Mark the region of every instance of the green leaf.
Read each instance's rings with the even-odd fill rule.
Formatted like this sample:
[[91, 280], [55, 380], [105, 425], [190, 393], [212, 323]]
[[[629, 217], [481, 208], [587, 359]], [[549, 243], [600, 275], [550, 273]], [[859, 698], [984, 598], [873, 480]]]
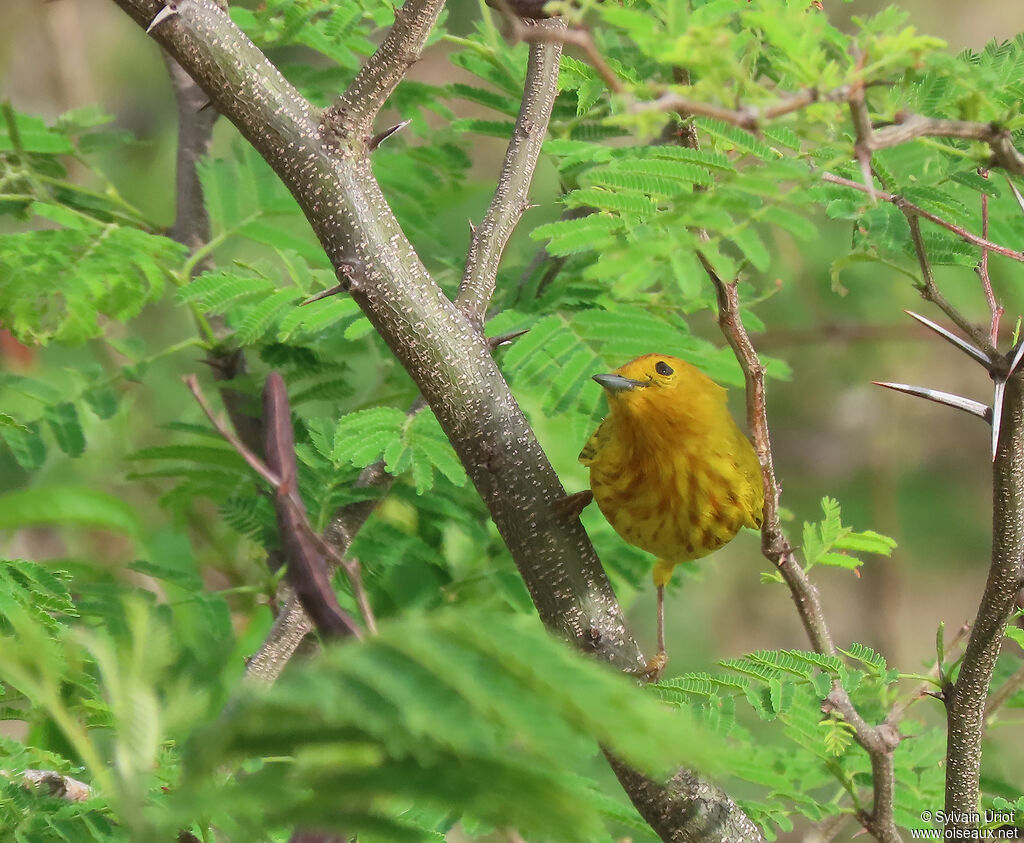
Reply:
[[19, 149], [24, 152], [48, 155], [57, 155], [72, 154], [73, 148], [67, 137], [62, 133], [48, 127], [42, 119], [34, 116], [13, 112], [12, 108], [13, 128], [5, 121], [0, 121], [0, 152], [11, 152]]
[[119, 401], [119, 395], [109, 386], [97, 386], [88, 389], [82, 393], [82, 398], [96, 416], [102, 419], [110, 419], [116, 413]]
[[639, 193], [624, 191], [613, 191], [597, 188], [586, 188], [573, 191], [565, 200], [567, 206], [571, 208], [580, 207], [592, 207], [602, 210], [643, 218], [651, 215], [656, 209], [656, 205], [649, 197]]
[[41, 434], [39, 422], [35, 422], [25, 426], [0, 428], [0, 433], [20, 466], [27, 471], [33, 471], [42, 466], [46, 457], [46, 447]]
[[850, 645], [849, 650], [839, 648], [840, 651], [851, 658], [868, 666], [876, 675], [883, 676], [887, 673], [886, 659], [870, 647], [855, 642]]
[[872, 531], [856, 532], [842, 524], [839, 502], [827, 497], [820, 501], [825, 518], [817, 524], [803, 523], [803, 547], [807, 570], [818, 564], [855, 569], [863, 563], [856, 557], [845, 553], [836, 553], [835, 550], [890, 555], [896, 544], [892, 539]]
[[267, 278], [218, 270], [201, 274], [179, 290], [176, 297], [179, 301], [194, 304], [207, 314], [217, 314], [226, 312], [231, 306], [239, 302], [264, 297], [274, 289], [274, 283]]
[[278, 317], [297, 303], [301, 295], [295, 288], [286, 288], [268, 296], [249, 310], [242, 319], [235, 333], [236, 340], [244, 346], [252, 345], [263, 336]]
[[106, 493], [82, 487], [68, 486], [45, 486], [0, 494], [0, 529], [20, 529], [26, 527], [44, 525], [75, 526], [105, 529], [131, 536], [137, 535], [139, 531], [139, 522], [132, 508], [120, 499]]
[[769, 160], [776, 157], [776, 153], [769, 147], [750, 133], [735, 126], [716, 120], [708, 118], [698, 118], [697, 123], [700, 129], [725, 144], [727, 148], [753, 155], [762, 160]]
[[349, 463], [360, 468], [367, 466], [380, 459], [388, 445], [400, 439], [402, 430], [407, 422], [406, 414], [394, 408], [378, 407], [347, 414], [338, 421], [334, 434], [333, 451], [326, 455], [336, 464]]
[[[573, 775], [576, 765], [590, 761], [599, 742], [639, 770], [662, 776], [679, 763], [699, 762], [702, 770], [722, 767], [721, 742], [684, 711], [670, 712], [623, 675], [579, 655], [545, 633], [534, 618], [450, 611], [381, 624], [379, 634], [363, 642], [327, 648], [315, 662], [290, 671], [269, 689], [242, 694], [229, 719], [195, 737], [185, 787], [189, 794], [241, 816], [255, 811], [261, 821], [277, 825], [297, 821], [361, 834], [388, 818], [392, 805], [431, 805], [504, 827], [516, 827], [528, 838], [591, 842], [605, 838], [599, 812], [594, 810], [589, 787]], [[288, 762], [249, 766], [243, 788], [254, 793], [275, 792], [275, 799], [244, 799], [237, 778], [223, 775], [224, 764], [241, 765], [265, 755], [289, 758]]]
[[45, 407], [43, 417], [49, 426], [59, 447], [67, 454], [72, 457], [79, 457], [85, 451], [85, 440], [75, 405], [68, 402], [63, 402]]

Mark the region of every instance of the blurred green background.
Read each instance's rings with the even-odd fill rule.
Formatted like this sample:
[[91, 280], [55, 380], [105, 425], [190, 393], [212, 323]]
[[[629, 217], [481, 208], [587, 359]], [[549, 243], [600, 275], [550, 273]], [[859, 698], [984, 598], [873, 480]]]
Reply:
[[[840, 647], [854, 640], [873, 646], [904, 671], [917, 671], [934, 657], [935, 628], [942, 621], [952, 630], [973, 617], [984, 583], [990, 544], [990, 466], [987, 428], [974, 418], [873, 387], [872, 379], [927, 385], [987, 402], [992, 385], [978, 367], [902, 315], [904, 307], [938, 318], [902, 277], [876, 267], [843, 273], [843, 290], [833, 289], [828, 267], [851, 235], [848, 223], [826, 223], [816, 247], [797, 252], [788, 240], [778, 242], [773, 272], [779, 291], [758, 310], [768, 329], [755, 338], [759, 348], [792, 364], [792, 380], [770, 383], [769, 408], [784, 506], [794, 515], [789, 534], [798, 543], [801, 521], [820, 518], [819, 500], [826, 494], [842, 502], [845, 524], [894, 536], [899, 546], [891, 559], [868, 558], [861, 579], [837, 569], [817, 570], [816, 579]], [[161, 57], [151, 41], [110, 0], [4, 0], [0, 16], [0, 94], [20, 109], [49, 119], [69, 109], [97, 103], [140, 139], [105, 167], [127, 199], [170, 225], [173, 213], [174, 103]], [[784, 587], [760, 585], [757, 573], [766, 566], [750, 533], [715, 555], [671, 594], [668, 609], [670, 673], [706, 668], [708, 660], [761, 648], [806, 647], [806, 639]], [[156, 368], [114, 422], [86, 430], [91, 445], [83, 459], [50, 461], [48, 478], [98, 485], [127, 495], [156, 529], [165, 516], [156, 503], [159, 489], [125, 482], [124, 449], [147, 445], [149, 429], [179, 416], [186, 405], [177, 374], [196, 369], [195, 353], [184, 352]], [[992, 0], [968, 4], [954, 0], [902, 2], [919, 30], [947, 39], [951, 51], [982, 47], [988, 39], [1008, 40], [1024, 28], [1024, 4]], [[496, 139], [476, 142], [474, 205], [450, 210], [453, 236], [468, 241], [465, 216], [479, 217], [489, 198], [504, 145]], [[979, 323], [989, 315], [977, 277], [969, 270], [945, 268], [936, 277], [947, 296]], [[1001, 344], [1004, 349], [1024, 305], [1020, 266], [992, 259], [993, 283], [1006, 309]], [[131, 325], [155, 344], [188, 335], [187, 315], [169, 305], [150, 309]], [[23, 363], [8, 354], [0, 364], [59, 381], [61, 368], [76, 365], [82, 353], [44, 348]], [[62, 539], [45, 530], [20, 533], [7, 555], [41, 559], [69, 552]], [[438, 83], [458, 78], [441, 47], [413, 68], [413, 77]], [[628, 607], [643, 644], [653, 641], [653, 589], [647, 589]], [[232, 570], [259, 563], [245, 557], [246, 548], [223, 544], [213, 530], [209, 552], [236, 554], [232, 566], [220, 564], [210, 576], [229, 584]], [[583, 487], [587, 479], [573, 452], [550, 453], [570, 491]], [[528, 215], [510, 246], [505, 265], [526, 265], [537, 247], [523, 233], [532, 225]], [[876, 11], [889, 4], [824, 2], [836, 21]], [[75, 541], [102, 543], [90, 553], [116, 564], [131, 548], [111, 546], [109, 536], [85, 536]], [[533, 193], [538, 203], [555, 197], [554, 172], [541, 166]], [[476, 3], [462, 2], [449, 7], [453, 28], [479, 14]], [[693, 330], [719, 341], [716, 325], [707, 313], [696, 316]], [[236, 132], [223, 120], [217, 126], [217, 149], [224, 150]], [[2, 491], [19, 484], [18, 472], [5, 464]], [[1020, 742], [1020, 729], [1003, 728], [999, 735]], [[601, 517], [593, 507], [585, 519], [592, 525]], [[742, 398], [734, 395], [734, 408], [742, 414]]]

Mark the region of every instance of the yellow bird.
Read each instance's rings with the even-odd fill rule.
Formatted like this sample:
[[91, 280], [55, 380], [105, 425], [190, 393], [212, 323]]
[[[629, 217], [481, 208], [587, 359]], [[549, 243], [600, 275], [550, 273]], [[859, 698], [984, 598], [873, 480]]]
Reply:
[[658, 557], [652, 574], [657, 591], [657, 655], [648, 663], [647, 676], [657, 679], [667, 662], [664, 643], [664, 590], [675, 565], [703, 557], [729, 542], [743, 526], [757, 529], [762, 525], [764, 496], [760, 464], [750, 441], [738, 428], [727, 408], [726, 391], [689, 363], [668, 355], [647, 353], [609, 374], [598, 374], [592, 378], [605, 389], [611, 411], [585, 445], [578, 459], [590, 469], [590, 484], [594, 499], [615, 530], [628, 542]]

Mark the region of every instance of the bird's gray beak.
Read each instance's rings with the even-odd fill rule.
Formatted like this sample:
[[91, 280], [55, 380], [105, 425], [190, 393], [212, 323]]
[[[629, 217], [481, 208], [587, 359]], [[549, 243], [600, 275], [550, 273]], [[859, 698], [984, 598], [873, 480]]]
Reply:
[[599, 384], [610, 393], [615, 393], [627, 391], [648, 386], [647, 382], [636, 380], [619, 375], [613, 374], [598, 374], [593, 376], [593, 380]]

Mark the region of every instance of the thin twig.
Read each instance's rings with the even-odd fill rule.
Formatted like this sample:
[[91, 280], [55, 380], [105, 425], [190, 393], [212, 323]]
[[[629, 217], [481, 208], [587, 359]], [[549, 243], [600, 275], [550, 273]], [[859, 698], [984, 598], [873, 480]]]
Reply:
[[323, 122], [339, 136], [366, 143], [371, 141], [373, 121], [409, 69], [419, 58], [445, 0], [406, 0], [405, 4], [395, 10], [395, 21], [390, 31], [378, 48], [369, 58], [336, 104], [324, 113]]
[[[907, 200], [901, 196], [875, 189], [877, 198], [893, 204], [902, 211], [928, 220], [952, 232], [966, 242], [1019, 262], [1024, 262], [1024, 252], [1013, 250], [976, 235], [964, 228], [948, 221]], [[822, 181], [851, 188], [864, 193], [868, 192], [866, 186], [858, 182], [824, 171], [821, 175]]]
[[[923, 681], [907, 696], [895, 701], [884, 721], [895, 728], [902, 720], [908, 708], [916, 702], [926, 696], [936, 688], [931, 681]], [[946, 643], [943, 653], [943, 658], [941, 662], [937, 659], [927, 675], [937, 682], [942, 680], [945, 663], [971, 630], [969, 624], [963, 623], [952, 640]]]
[[[477, 327], [482, 327], [487, 306], [493, 295], [498, 268], [507, 242], [528, 204], [528, 194], [542, 145], [545, 139], [556, 94], [562, 44], [558, 40], [551, 42], [532, 42], [530, 48], [523, 97], [491, 204], [481, 223], [474, 228], [457, 302], [462, 311]], [[561, 18], [542, 21], [520, 23], [524, 31], [565, 32], [566, 24]]]
[[992, 718], [998, 710], [1002, 706], [1024, 686], [1024, 665], [1022, 665], [999, 687], [997, 691], [990, 696], [985, 709], [985, 717], [986, 721]]
[[[872, 123], [865, 99], [863, 85], [859, 82], [851, 86], [847, 99], [847, 103], [855, 133], [854, 154], [859, 163], [863, 182], [872, 201], [875, 202], [875, 188], [871, 168], [872, 146]], [[862, 52], [857, 58], [856, 68], [858, 72], [862, 70], [868, 53]]]
[[[268, 466], [281, 477], [282, 484], [278, 497], [286, 494], [294, 513], [301, 515], [299, 526], [307, 538], [311, 540], [320, 556], [331, 558], [346, 574], [367, 629], [376, 634], [376, 623], [364, 589], [358, 560], [344, 558], [311, 528], [297, 488], [297, 467], [290, 407], [283, 379], [277, 372], [271, 372], [267, 377], [264, 389], [263, 404], [266, 430], [265, 449]], [[313, 573], [320, 580], [318, 591], [322, 593], [325, 587], [330, 592], [329, 601], [336, 603], [336, 598], [330, 586], [328, 573], [321, 557]], [[300, 599], [302, 594], [296, 584]]]
[[[630, 103], [629, 113], [673, 112], [685, 117], [696, 115], [715, 119], [752, 132], [759, 132], [765, 122], [800, 110], [817, 103], [843, 103], [849, 101], [854, 85], [844, 85], [824, 92], [815, 87], [803, 89], [793, 94], [781, 97], [776, 102], [762, 106], [743, 106], [731, 108], [688, 98], [673, 90], [664, 92], [654, 100]], [[885, 81], [863, 83], [862, 87], [892, 84]]]
[[[765, 370], [742, 322], [737, 281], [725, 283], [702, 254], [697, 254], [716, 289], [720, 326], [743, 370], [746, 382], [748, 424], [761, 466], [765, 495], [762, 530], [762, 553], [777, 566], [789, 587], [802, 622], [816, 652], [831, 655], [838, 654], [826, 621], [818, 592], [797, 560], [781, 526], [779, 511], [779, 488], [774, 472], [772, 450], [767, 420], [764, 376]], [[863, 825], [879, 840], [893, 843], [900, 840], [893, 818], [893, 794], [894, 778], [892, 754], [900, 739], [898, 731], [886, 723], [871, 727], [858, 713], [844, 688], [836, 681], [827, 700], [854, 729], [856, 742], [867, 751], [872, 764], [874, 797], [873, 811], [858, 816]]]
[[[1003, 307], [999, 305], [995, 297], [989, 273], [989, 251], [984, 245], [981, 249], [981, 258], [977, 270], [991, 314], [990, 331], [990, 337], [991, 343], [994, 348], [998, 346], [998, 337], [1000, 321], [1004, 311]], [[981, 197], [982, 229], [982, 237], [987, 240], [989, 231], [989, 197], [986, 192], [982, 192]], [[984, 178], [988, 179], [988, 172], [984, 170], [979, 170], [979, 174]]]
[[915, 114], [899, 114], [895, 124], [874, 130], [871, 141], [874, 150], [895, 146], [924, 137], [942, 137], [981, 141], [989, 145], [992, 155], [990, 164], [1016, 174], [1024, 174], [1024, 156], [1013, 146], [1011, 133], [995, 124], [933, 118]]

